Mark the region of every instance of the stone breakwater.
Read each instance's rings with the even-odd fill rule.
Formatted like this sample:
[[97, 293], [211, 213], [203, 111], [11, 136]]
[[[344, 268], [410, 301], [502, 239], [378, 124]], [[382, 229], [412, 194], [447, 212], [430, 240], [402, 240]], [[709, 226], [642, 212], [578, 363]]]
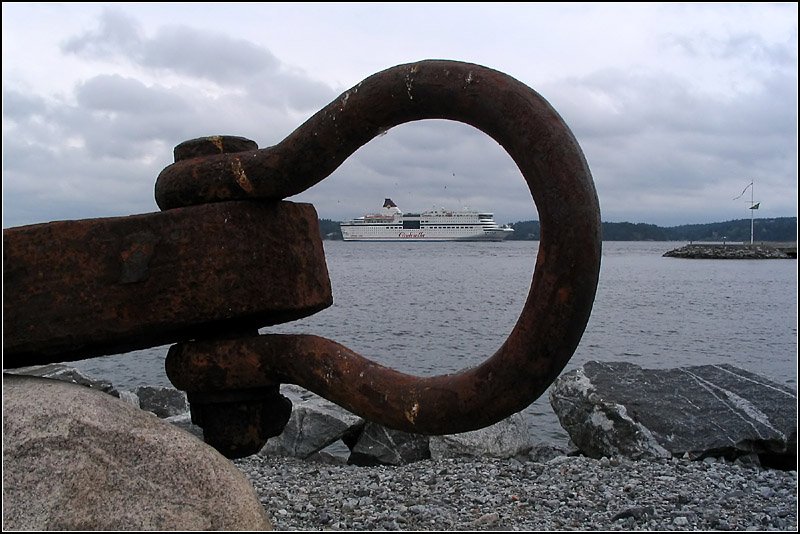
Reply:
[[[657, 382], [675, 394], [693, 397], [694, 406], [724, 429], [731, 443], [756, 440], [711, 416], [724, 414], [756, 416], [744, 426], [752, 426], [770, 450], [747, 446], [742, 454], [722, 451], [715, 445], [674, 449], [669, 457], [642, 457], [641, 450], [618, 446], [593, 452], [591, 459], [575, 449], [526, 442], [513, 417], [476, 432], [429, 438], [427, 458], [400, 458], [401, 464], [356, 466], [317, 448], [333, 440], [325, 435], [333, 429], [339, 437], [345, 429], [327, 404], [318, 404], [309, 392], [295, 391], [297, 415], [307, 424], [288, 425], [273, 449], [268, 445], [258, 454], [232, 462], [223, 462], [247, 488], [220, 491], [217, 498], [189, 497], [204, 502], [210, 514], [231, 502], [231, 495], [249, 494], [255, 508], [279, 530], [797, 530], [797, 482], [796, 461], [785, 471], [761, 468], [766, 452], [796, 455], [796, 393], [725, 365], [672, 370], [692, 373], [707, 389], [736, 402], [718, 409], [701, 405], [699, 397], [680, 388], [681, 380], [620, 362], [586, 363], [577, 383], [569, 372], [558, 380], [570, 386], [556, 396], [579, 399], [568, 392], [580, 393], [607, 413], [632, 414], [631, 401], [642, 411], [644, 403], [620, 396], [614, 389], [619, 381], [628, 396], [633, 383], [651, 384], [645, 391], [658, 408], [675, 402], [652, 386]], [[135, 391], [117, 391], [110, 383], [82, 376], [74, 370], [58, 365], [16, 370], [20, 373], [55, 378], [114, 395], [121, 399], [99, 403], [146, 419], [148, 425], [162, 424], [161, 433], [174, 436], [160, 442], [164, 449], [149, 463], [156, 479], [176, 464], [168, 456], [175, 448], [175, 429], [159, 421], [159, 417], [198, 436], [199, 429], [190, 424], [184, 393], [167, 388], [140, 387]], [[383, 454], [375, 456], [378, 441], [405, 450], [403, 437], [386, 431], [371, 434], [366, 424], [347, 461], [358, 451], [380, 462]], [[11, 449], [4, 444], [4, 490], [20, 485], [5, 485], [8, 468], [17, 464], [19, 472], [32, 474], [49, 496], [56, 481], [74, 481], [74, 477], [28, 468], [5, 454]], [[141, 480], [140, 445], [131, 445], [128, 438], [105, 433], [94, 441], [128, 449], [135, 461], [112, 472], [137, 472], [122, 479]], [[62, 525], [87, 524], [78, 504], [95, 502], [76, 497], [69, 505], [50, 506], [54, 520], [62, 521], [69, 511], [81, 523], [57, 523]], [[144, 521], [165, 518], [158, 505], [179, 502], [159, 496], [157, 506], [136, 497]], [[103, 433], [107, 416], [91, 416], [85, 425], [57, 414], [55, 419], [74, 428], [97, 426]], [[109, 518], [134, 526], [133, 518], [109, 515], [105, 504], [98, 508], [98, 525], [108, 525]], [[91, 492], [116, 503], [127, 502], [115, 495], [118, 485], [106, 490], [92, 485]], [[639, 412], [640, 421], [655, 439], [663, 433], [652, 419]], [[187, 471], [218, 476], [198, 454], [188, 454], [202, 464]], [[16, 495], [18, 509], [30, 511], [37, 495]], [[759, 428], [758, 421], [768, 423], [787, 438], [779, 441]], [[7, 426], [16, 412], [24, 417], [25, 409], [4, 412], [4, 439], [10, 436]], [[138, 438], [145, 423], [140, 421], [121, 425]], [[682, 415], [666, 415], [693, 426], [686, 407], [675, 406]], [[761, 386], [776, 390], [777, 401], [762, 394]], [[36, 406], [62, 408], [61, 403], [43, 400]], [[214, 481], [197, 486], [218, 490], [224, 486]], [[754, 391], [737, 383], [739, 378], [758, 387]], [[201, 450], [212, 451], [199, 440], [191, 440]], [[46, 457], [53, 457], [53, 449], [38, 449]], [[301, 447], [293, 442], [302, 435], [307, 443]], [[73, 466], [54, 457], [55, 466]], [[29, 521], [40, 521], [42, 513], [33, 513]], [[83, 409], [86, 402], [65, 403]], [[780, 430], [788, 418], [790, 430]], [[612, 372], [611, 384], [602, 378]], [[68, 489], [90, 486], [67, 484]], [[80, 449], [78, 435], [70, 434]], [[388, 454], [389, 461], [403, 454]], [[373, 437], [361, 447], [365, 435]], [[179, 488], [175, 495], [191, 493]], [[676, 442], [672, 431], [667, 442]], [[95, 392], [95, 399], [109, 396]], [[607, 400], [605, 408], [595, 402]], [[23, 447], [23, 460], [30, 452]]]
[[255, 455], [234, 462], [251, 481], [276, 530], [729, 530], [797, 530], [797, 472], [764, 469], [734, 464], [711, 458], [699, 462], [682, 459], [638, 460], [604, 457], [598, 460], [580, 456], [556, 456], [544, 462], [530, 457], [499, 459], [459, 458], [423, 461], [400, 466], [361, 467], [329, 464], [286, 457], [269, 457]]
[[662, 257], [670, 257], [692, 259], [787, 259], [791, 257], [788, 253], [781, 249], [767, 245], [716, 244], [690, 244], [664, 253]]

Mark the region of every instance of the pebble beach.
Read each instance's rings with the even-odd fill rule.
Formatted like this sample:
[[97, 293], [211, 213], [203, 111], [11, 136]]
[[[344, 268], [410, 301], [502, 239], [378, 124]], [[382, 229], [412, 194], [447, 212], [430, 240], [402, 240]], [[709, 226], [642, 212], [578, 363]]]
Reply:
[[432, 531], [455, 530], [649, 530], [672, 531], [709, 530], [756, 530], [797, 531], [798, 472], [766, 469], [709, 458], [703, 461], [676, 459], [635, 461], [625, 458], [602, 458], [598, 460], [580, 456], [557, 456], [545, 462], [528, 459], [487, 459], [465, 458], [427, 460], [400, 466], [362, 467], [288, 458], [255, 455], [233, 462], [249, 477], [276, 530], [421, 530]]

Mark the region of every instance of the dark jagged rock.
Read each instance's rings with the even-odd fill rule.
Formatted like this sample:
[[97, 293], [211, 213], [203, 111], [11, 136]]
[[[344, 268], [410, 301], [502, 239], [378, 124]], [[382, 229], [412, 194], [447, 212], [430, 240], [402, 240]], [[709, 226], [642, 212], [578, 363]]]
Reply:
[[726, 364], [654, 370], [622, 362], [587, 362], [582, 368], [566, 373], [556, 380], [551, 390], [550, 401], [562, 425], [583, 453], [592, 457], [622, 455], [635, 458], [682, 456], [696, 458], [723, 456], [730, 459], [757, 453], [762, 464], [796, 469], [797, 427], [797, 397], [795, 391], [749, 372]]
[[307, 458], [352, 433], [354, 429], [360, 429], [364, 424], [364, 420], [333, 403], [313, 393], [294, 385], [284, 385], [282, 391], [293, 403], [291, 416], [281, 435], [269, 439], [259, 454], [268, 455], [278, 455]]
[[379, 465], [402, 465], [430, 458], [429, 437], [422, 435], [409, 433], [391, 429], [374, 423], [367, 423], [364, 428], [351, 452], [348, 463], [352, 465], [370, 466]]
[[189, 412], [189, 407], [186, 395], [183, 391], [168, 387], [152, 386], [139, 386], [135, 392], [138, 398], [141, 409], [152, 412], [160, 418], [167, 418], [181, 415]]

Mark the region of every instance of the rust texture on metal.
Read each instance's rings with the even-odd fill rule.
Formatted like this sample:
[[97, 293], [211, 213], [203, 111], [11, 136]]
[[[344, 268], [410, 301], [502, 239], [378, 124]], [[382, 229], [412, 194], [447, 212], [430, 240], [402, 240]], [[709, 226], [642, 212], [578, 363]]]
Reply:
[[258, 145], [253, 141], [243, 137], [235, 136], [208, 136], [185, 141], [176, 146], [173, 151], [175, 162], [202, 156], [233, 153], [250, 151], [258, 149]]
[[65, 221], [3, 229], [3, 298], [4, 368], [10, 368], [125, 352], [184, 340], [256, 328], [305, 317], [329, 306], [333, 302], [315, 208], [307, 203], [239, 201], [211, 204], [127, 217]]
[[280, 394], [278, 384], [244, 390], [228, 390], [211, 393], [203, 393], [189, 392], [188, 397], [191, 408], [192, 422], [202, 428], [204, 441], [229, 458], [240, 458], [254, 454], [261, 450], [268, 439], [281, 434], [291, 416], [292, 404], [289, 399]]
[[171, 349], [166, 362], [170, 378], [177, 387], [189, 390], [254, 387], [277, 380], [301, 385], [371, 420], [405, 431], [438, 434], [460, 432], [484, 427], [521, 410], [539, 397], [559, 374], [576, 349], [589, 318], [597, 287], [601, 253], [599, 205], [589, 168], [579, 146], [566, 124], [544, 98], [522, 83], [502, 73], [476, 65], [446, 61], [425, 61], [394, 67], [366, 79], [329, 104], [278, 145], [262, 150], [190, 159], [173, 164], [160, 174], [156, 188], [157, 201], [162, 208], [241, 198], [280, 198], [298, 193], [325, 178], [362, 145], [393, 126], [420, 119], [450, 119], [472, 125], [495, 139], [516, 162], [531, 192], [540, 216], [541, 236], [531, 287], [521, 315], [506, 342], [480, 366], [452, 375], [424, 378], [406, 375], [371, 362], [335, 342], [314, 336], [268, 336], [208, 343], [200, 341], [183, 343]]

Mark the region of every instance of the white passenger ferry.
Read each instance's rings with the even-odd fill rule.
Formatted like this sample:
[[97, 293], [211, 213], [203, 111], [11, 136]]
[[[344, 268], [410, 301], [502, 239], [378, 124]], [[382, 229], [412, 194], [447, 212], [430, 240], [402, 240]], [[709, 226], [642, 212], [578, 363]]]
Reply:
[[392, 200], [387, 198], [380, 213], [368, 214], [339, 224], [344, 241], [501, 241], [513, 234], [513, 229], [506, 226], [501, 227], [494, 221], [493, 214], [468, 210], [456, 211], [447, 210], [443, 208], [419, 213], [403, 213]]

